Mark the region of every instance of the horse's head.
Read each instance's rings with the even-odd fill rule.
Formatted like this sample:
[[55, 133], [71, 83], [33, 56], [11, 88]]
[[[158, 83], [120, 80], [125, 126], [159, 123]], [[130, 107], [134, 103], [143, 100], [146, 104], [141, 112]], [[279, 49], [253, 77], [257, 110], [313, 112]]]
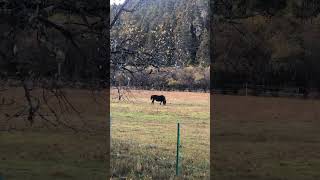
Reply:
[[164, 100], [163, 103], [163, 105], [166, 105], [166, 100]]

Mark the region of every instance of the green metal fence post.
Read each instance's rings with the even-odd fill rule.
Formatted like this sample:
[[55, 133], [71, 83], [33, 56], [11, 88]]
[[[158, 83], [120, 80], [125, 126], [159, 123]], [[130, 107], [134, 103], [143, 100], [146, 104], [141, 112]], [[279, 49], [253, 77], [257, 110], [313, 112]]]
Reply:
[[180, 123], [178, 123], [177, 126], [177, 145], [176, 160], [176, 176], [179, 176], [179, 155], [180, 141]]

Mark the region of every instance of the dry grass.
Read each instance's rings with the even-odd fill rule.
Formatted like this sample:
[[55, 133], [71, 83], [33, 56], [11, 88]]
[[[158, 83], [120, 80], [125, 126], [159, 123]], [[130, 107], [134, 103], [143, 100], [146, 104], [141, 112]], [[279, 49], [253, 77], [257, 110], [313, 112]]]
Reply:
[[[113, 100], [111, 104], [112, 122], [112, 157], [111, 164], [114, 177], [126, 177], [134, 179], [140, 178], [145, 179], [151, 178], [154, 179], [173, 179], [175, 174], [175, 163], [177, 122], [181, 123], [182, 163], [182, 175], [183, 179], [209, 179], [209, 136], [210, 132], [209, 113], [209, 94], [201, 93], [179, 92], [141, 91], [131, 91], [128, 95], [130, 101], [121, 101]], [[162, 94], [166, 96], [167, 102], [167, 106], [160, 106], [158, 102], [151, 106], [150, 96], [153, 94]], [[116, 93], [112, 92], [112, 97]]]
[[[64, 127], [55, 128], [43, 126], [44, 122], [38, 118], [35, 119], [35, 123], [33, 127], [29, 127], [29, 124], [25, 120], [27, 116], [23, 114], [21, 118], [13, 118], [7, 123], [5, 123], [6, 118], [5, 113], [9, 114], [13, 114], [26, 104], [23, 92], [21, 88], [11, 88], [10, 91], [2, 92], [1, 97], [15, 97], [17, 103], [11, 107], [1, 106], [0, 113], [0, 125], [2, 130], [7, 129], [9, 126], [14, 131], [0, 131], [0, 170], [5, 179], [19, 180], [23, 179], [28, 180], [39, 180], [74, 179], [85, 180], [92, 179], [94, 180], [105, 179], [107, 175], [106, 165], [107, 161], [106, 145], [108, 141], [106, 137], [106, 113], [105, 108], [107, 104], [102, 97], [105, 94], [100, 94], [98, 99], [99, 105], [94, 101], [89, 91], [81, 90], [66, 90], [66, 95], [74, 106], [81, 112], [81, 118], [71, 111], [67, 112], [63, 119], [82, 130], [86, 130], [90, 129], [91, 133], [82, 132], [74, 133], [71, 129]], [[67, 109], [60, 109], [57, 101], [53, 99], [49, 103], [61, 113]], [[41, 110], [49, 119], [54, 120], [53, 115], [48, 112], [46, 106], [42, 106]], [[41, 91], [37, 90], [32, 92], [32, 96], [41, 96]]]
[[[227, 179], [250, 180], [256, 179], [313, 180], [319, 179], [320, 159], [319, 153], [320, 147], [320, 135], [319, 131], [320, 123], [320, 101], [282, 98], [246, 97], [213, 95], [213, 124], [212, 151], [214, 172], [212, 172], [214, 179]], [[123, 176], [134, 179], [174, 179], [175, 170], [176, 123], [181, 122], [182, 164], [182, 179], [209, 179], [209, 136], [210, 132], [209, 111], [209, 94], [200, 93], [180, 92], [131, 91], [128, 101], [120, 102], [113, 100], [111, 104], [112, 122], [112, 149], [111, 158], [112, 172], [115, 177]], [[20, 131], [0, 132], [0, 170], [6, 179], [49, 179], [105, 179], [106, 173], [106, 154], [105, 109], [104, 94], [100, 94], [100, 104], [97, 104], [88, 91], [76, 90], [67, 90], [67, 95], [81, 113], [95, 133], [88, 134], [84, 133], [75, 134], [69, 129], [62, 128], [54, 129], [43, 128], [40, 121], [36, 118], [36, 125], [32, 128], [27, 128]], [[13, 88], [4, 96], [15, 96], [19, 99], [17, 107], [8, 108], [1, 106], [1, 129], [7, 113], [15, 112], [19, 106], [24, 105], [22, 91], [18, 88]], [[164, 94], [167, 98], [167, 106], [150, 105], [150, 94]], [[12, 127], [26, 127], [25, 122], [21, 119], [9, 121]], [[72, 112], [65, 118], [75, 123], [79, 120]]]
[[[320, 101], [282, 98], [246, 97], [213, 95], [213, 124], [212, 151], [214, 172], [212, 172], [214, 179], [229, 179], [248, 180], [261, 179], [306, 180], [317, 180], [320, 176], [320, 158], [319, 154], [320, 146], [320, 135], [319, 131], [320, 123]], [[181, 122], [182, 164], [182, 179], [209, 179], [209, 136], [210, 132], [209, 111], [209, 94], [200, 93], [180, 92], [131, 91], [129, 101], [119, 102], [113, 99], [111, 104], [112, 122], [112, 149], [111, 158], [112, 172], [115, 177], [123, 176], [134, 179], [174, 179], [175, 170], [176, 123]], [[103, 94], [100, 95], [100, 104], [96, 104], [89, 92], [78, 90], [68, 90], [68, 95], [73, 103], [82, 111], [84, 117], [96, 133], [84, 134], [86, 133], [75, 134], [69, 129], [48, 129], [41, 127], [41, 123], [37, 120], [37, 126], [20, 131], [6, 132], [1, 131], [0, 165], [1, 173], [8, 179], [103, 179], [106, 175], [105, 143], [107, 142], [104, 129], [107, 103], [103, 103]], [[167, 98], [167, 106], [150, 105], [150, 94], [164, 94]], [[10, 122], [13, 127], [25, 127], [25, 122], [20, 119]], [[7, 109], [1, 107], [1, 122], [5, 118], [4, 113], [14, 112], [16, 108]], [[22, 98], [21, 89], [13, 89], [7, 93]], [[75, 122], [78, 118], [71, 114], [67, 118]]]
[[320, 123], [320, 101], [316, 100], [309, 100], [282, 98], [248, 97], [214, 95], [213, 100], [213, 115], [214, 119], [213, 126], [213, 155], [214, 161], [213, 165], [214, 169], [213, 176], [216, 179], [237, 179], [241, 180], [268, 179], [297, 180], [312, 180], [319, 179], [320, 175], [320, 158], [319, 154], [320, 146], [320, 135], [319, 131]]

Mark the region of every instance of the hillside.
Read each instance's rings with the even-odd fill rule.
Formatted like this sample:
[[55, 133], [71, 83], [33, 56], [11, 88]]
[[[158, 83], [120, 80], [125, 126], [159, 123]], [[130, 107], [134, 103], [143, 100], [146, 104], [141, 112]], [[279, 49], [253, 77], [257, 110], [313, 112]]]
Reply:
[[[126, 47], [131, 50], [151, 54], [152, 58], [144, 56], [142, 61], [135, 57], [133, 62], [128, 56], [112, 55], [112, 60], [117, 59], [121, 62], [126, 59], [121, 65], [135, 65], [136, 62], [143, 63], [147, 62], [151, 65], [165, 67], [209, 66], [210, 62], [210, 52], [213, 69], [211, 82], [217, 88], [223, 89], [232, 86], [236, 89], [242, 88], [244, 84], [250, 84], [254, 89], [258, 84], [278, 92], [280, 88], [292, 87], [299, 88], [299, 93], [308, 93], [311, 89], [320, 88], [319, 53], [320, 31], [320, 3], [314, 0], [310, 1], [302, 0], [274, 0], [270, 1], [254, 0], [239, 0], [215, 1], [211, 9], [213, 16], [209, 18], [209, 2], [197, 0], [152, 0], [143, 2], [133, 13], [125, 13], [111, 31], [111, 46], [116, 48], [117, 44], [127, 43]], [[116, 12], [119, 6], [112, 6], [112, 12]], [[170, 74], [168, 78], [174, 79], [174, 75]], [[131, 7], [137, 2], [133, 0]], [[212, 43], [209, 47], [210, 36]], [[164, 78], [158, 78], [160, 82]]]
[[[209, 64], [208, 44], [208, 6], [206, 1], [198, 0], [151, 0], [142, 2], [135, 12], [123, 14], [117, 24], [111, 31], [111, 38], [114, 45], [125, 39], [132, 39], [134, 45], [139, 44], [143, 50], [148, 52], [154, 55], [156, 60], [161, 64], [167, 66], [207, 65]], [[118, 10], [119, 6], [112, 6], [112, 14]], [[136, 1], [132, 1], [133, 7]]]
[[319, 70], [320, 64], [319, 60], [320, 54], [319, 44], [320, 40], [320, 5], [319, 1], [292, 0], [270, 1], [266, 1], [256, 0], [252, 1], [240, 0], [232, 0], [228, 1], [217, 1], [213, 9], [212, 37], [214, 44], [211, 50], [214, 52], [212, 58], [214, 63], [213, 80], [211, 81], [216, 87], [223, 88], [233, 85], [240, 89], [245, 84], [260, 85], [272, 87], [275, 92], [284, 87], [299, 87], [301, 93], [307, 93], [307, 91], [316, 88], [320, 88]]

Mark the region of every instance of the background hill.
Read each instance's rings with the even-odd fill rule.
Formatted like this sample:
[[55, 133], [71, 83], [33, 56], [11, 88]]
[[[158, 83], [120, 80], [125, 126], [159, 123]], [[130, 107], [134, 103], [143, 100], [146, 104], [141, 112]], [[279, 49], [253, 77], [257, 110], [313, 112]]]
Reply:
[[[199, 89], [209, 90], [209, 68], [210, 63], [209, 52], [209, 37], [208, 30], [209, 26], [208, 13], [208, 2], [200, 0], [150, 0], [141, 2], [133, 12], [124, 13], [116, 23], [111, 32], [111, 45], [112, 49], [111, 58], [111, 62], [118, 62], [112, 67], [111, 78], [111, 85], [128, 85], [141, 88], [170, 89], [180, 90], [185, 89]], [[117, 52], [122, 52], [125, 46], [126, 52], [124, 53], [135, 52], [141, 56], [126, 56]], [[113, 5], [111, 16], [112, 18], [122, 5]], [[133, 69], [139, 64], [147, 64], [148, 67], [141, 69]], [[132, 9], [137, 3], [137, 1], [131, 1], [127, 8]], [[117, 47], [121, 44], [121, 50]]]
[[[185, 72], [183, 76], [188, 77], [186, 67], [193, 70], [189, 77], [190, 81], [184, 81], [196, 89], [209, 85], [209, 78], [205, 78], [205, 67], [209, 67], [211, 52], [212, 76], [211, 83], [218, 89], [231, 89], [236, 93], [247, 84], [258, 94], [268, 90], [277, 92], [285, 88], [292, 88], [298, 93], [307, 95], [311, 91], [316, 91], [320, 86], [320, 64], [319, 60], [320, 54], [319, 48], [320, 36], [320, 19], [319, 15], [320, 5], [319, 1], [293, 0], [267, 1], [257, 0], [238, 0], [216, 1], [211, 8], [212, 15], [210, 19], [208, 6], [209, 2], [197, 0], [151, 0], [142, 2], [134, 13], [125, 13], [116, 24], [111, 33], [112, 47], [129, 38], [131, 48], [152, 54], [152, 60], [147, 61], [154, 61], [154, 67], [162, 67], [166, 73], [158, 73], [156, 81], [152, 75], [148, 76], [150, 69], [138, 72], [134, 80], [128, 80], [128, 75], [120, 75], [115, 72], [112, 75], [115, 84], [118, 75], [123, 77], [122, 83], [137, 86], [156, 86], [154, 88], [193, 89], [177, 78], [178, 69]], [[140, 84], [144, 80], [138, 78], [151, 79], [151, 83]], [[112, 6], [112, 12], [116, 12], [119, 6]], [[113, 56], [114, 59], [119, 58], [123, 60], [123, 56]], [[160, 82], [161, 85], [154, 85], [153, 81]], [[203, 83], [196, 82], [196, 79], [201, 79]], [[209, 38], [209, 28], [212, 31]], [[210, 36], [212, 43], [209, 47]]]
[[[123, 14], [112, 30], [111, 36], [115, 42], [125, 38], [130, 38], [141, 45], [144, 48], [155, 55], [158, 61], [160, 61], [162, 65], [169, 66], [177, 66], [200, 65], [209, 66], [208, 45], [208, 2], [201, 0], [151, 0], [142, 2], [135, 12]], [[116, 12], [119, 6], [112, 6], [112, 13]], [[131, 4], [137, 4], [134, 0]]]
[[232, 84], [235, 91], [247, 83], [254, 86], [259, 85], [266, 87], [274, 91], [288, 87], [298, 87], [300, 92], [305, 94], [312, 89], [319, 89], [320, 85], [320, 73], [319, 69], [320, 65], [319, 59], [320, 55], [319, 51], [320, 35], [320, 17], [319, 15], [320, 5], [319, 1], [292, 0], [270, 1], [252, 0], [254, 1], [240, 0], [231, 0], [229, 1], [216, 1], [215, 6], [212, 6], [213, 16], [212, 31], [213, 45], [212, 50], [214, 55], [212, 56], [214, 69], [212, 83], [217, 87], [224, 88], [228, 87]]

